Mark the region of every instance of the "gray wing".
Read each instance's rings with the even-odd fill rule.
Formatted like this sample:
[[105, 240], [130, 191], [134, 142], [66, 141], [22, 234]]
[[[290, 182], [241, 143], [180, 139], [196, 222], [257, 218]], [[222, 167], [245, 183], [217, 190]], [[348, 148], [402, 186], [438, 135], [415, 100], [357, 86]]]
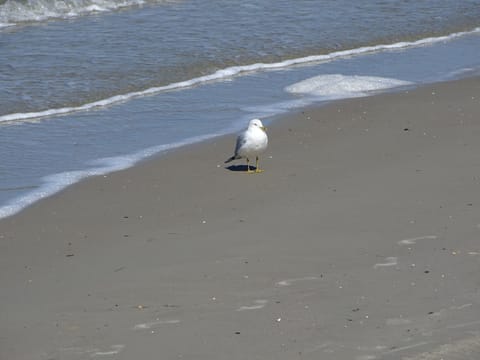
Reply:
[[237, 140], [234, 155], [235, 157], [238, 156], [239, 149], [246, 144], [247, 140], [246, 138], [246, 134], [244, 132], [237, 137]]
[[239, 159], [241, 158], [238, 153], [240, 148], [245, 145], [247, 141], [246, 138], [245, 133], [241, 133], [237, 138], [234, 154], [234, 155], [225, 161], [225, 163], [228, 163], [234, 160]]

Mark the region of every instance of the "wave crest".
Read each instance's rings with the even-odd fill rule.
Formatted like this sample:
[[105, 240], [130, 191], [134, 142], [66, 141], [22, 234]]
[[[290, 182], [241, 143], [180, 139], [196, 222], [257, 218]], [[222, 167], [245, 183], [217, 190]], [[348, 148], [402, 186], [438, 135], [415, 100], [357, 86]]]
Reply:
[[52, 19], [64, 19], [96, 13], [116, 10], [129, 7], [139, 6], [150, 3], [157, 3], [166, 2], [166, 0], [7, 0], [2, 4], [0, 4], [0, 26], [9, 26], [26, 23], [46, 21]]

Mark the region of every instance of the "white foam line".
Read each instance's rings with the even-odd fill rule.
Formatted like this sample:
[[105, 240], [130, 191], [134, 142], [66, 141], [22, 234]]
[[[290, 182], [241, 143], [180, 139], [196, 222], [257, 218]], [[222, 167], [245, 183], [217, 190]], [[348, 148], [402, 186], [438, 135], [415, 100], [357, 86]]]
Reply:
[[275, 63], [256, 63], [248, 65], [234, 66], [219, 70], [211, 74], [179, 82], [169, 84], [164, 86], [154, 87], [148, 89], [115, 96], [79, 106], [50, 109], [38, 112], [20, 113], [9, 114], [0, 116], [0, 122], [7, 122], [27, 120], [68, 114], [73, 112], [86, 111], [113, 105], [144, 96], [157, 94], [163, 92], [188, 88], [214, 81], [219, 81], [231, 78], [242, 74], [261, 71], [276, 70], [287, 68], [292, 66], [318, 62], [327, 62], [342, 58], [356, 56], [376, 52], [405, 49], [407, 48], [416, 47], [452, 40], [465, 35], [480, 33], [480, 26], [470, 31], [458, 32], [443, 36], [426, 38], [415, 41], [394, 43], [390, 44], [383, 44], [333, 52], [328, 54], [315, 55], [287, 60]]
[[161, 320], [145, 323], [137, 324], [132, 328], [135, 330], [145, 330], [150, 329], [153, 327], [161, 325], [176, 324], [180, 323], [180, 320], [179, 320], [173, 319], [175, 320]]
[[248, 306], [242, 306], [235, 311], [255, 310], [261, 309], [265, 307], [268, 302], [267, 300], [255, 300], [254, 303], [256, 305]]
[[288, 279], [280, 281], [275, 284], [278, 286], [288, 286], [292, 285], [293, 282], [304, 281], [313, 280], [317, 280], [318, 278], [319, 277], [310, 276], [308, 277], [298, 278], [292, 279]]
[[399, 245], [411, 245], [416, 244], [416, 242], [420, 240], [424, 240], [431, 239], [431, 240], [439, 238], [435, 235], [428, 235], [426, 236], [416, 237], [414, 238], [406, 239], [399, 241], [398, 242]]
[[384, 263], [378, 263], [374, 265], [374, 269], [376, 269], [380, 267], [387, 267], [394, 266], [398, 264], [398, 258], [396, 257], [389, 257], [385, 258], [386, 262]]
[[153, 155], [169, 150], [175, 149], [189, 144], [198, 142], [213, 138], [220, 134], [212, 134], [212, 135], [193, 137], [176, 143], [162, 145], [151, 147], [130, 155], [99, 159], [89, 163], [92, 167], [84, 170], [59, 173], [47, 176], [42, 179], [43, 183], [40, 187], [22, 196], [13, 199], [0, 208], [0, 219], [11, 216], [19, 212], [28, 206], [40, 200], [48, 197], [88, 177], [102, 175], [128, 168], [132, 166], [139, 161]]

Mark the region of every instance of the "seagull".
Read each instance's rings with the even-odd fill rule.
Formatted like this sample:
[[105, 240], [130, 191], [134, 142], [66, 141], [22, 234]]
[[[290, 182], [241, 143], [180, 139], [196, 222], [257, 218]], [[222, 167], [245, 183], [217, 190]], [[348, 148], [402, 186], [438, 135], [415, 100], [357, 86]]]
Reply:
[[[266, 133], [266, 129], [263, 125], [260, 119], [254, 119], [250, 121], [247, 129], [237, 137], [234, 155], [225, 161], [225, 164], [237, 159], [246, 158], [247, 166], [247, 173], [259, 173], [264, 171], [258, 167], [259, 160], [258, 156], [266, 150], [268, 143], [268, 138]], [[249, 160], [255, 156], [256, 161], [255, 171], [250, 170]]]

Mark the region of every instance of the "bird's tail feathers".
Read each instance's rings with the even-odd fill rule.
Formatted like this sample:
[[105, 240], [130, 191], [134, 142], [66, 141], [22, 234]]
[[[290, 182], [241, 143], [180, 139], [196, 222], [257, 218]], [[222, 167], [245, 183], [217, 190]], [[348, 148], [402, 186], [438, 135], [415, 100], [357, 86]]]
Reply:
[[231, 157], [224, 162], [224, 163], [228, 163], [232, 161], [241, 158], [236, 155], [235, 155]]

